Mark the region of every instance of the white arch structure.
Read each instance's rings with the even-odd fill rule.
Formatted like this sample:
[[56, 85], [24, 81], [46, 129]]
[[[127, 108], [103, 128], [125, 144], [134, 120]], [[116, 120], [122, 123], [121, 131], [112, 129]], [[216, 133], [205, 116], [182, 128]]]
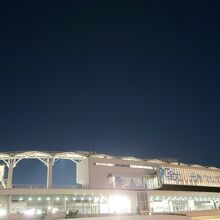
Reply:
[[32, 151], [25, 151], [23, 152], [16, 152], [0, 153], [0, 161], [4, 162], [8, 168], [8, 172], [7, 185], [4, 183], [3, 178], [1, 181], [4, 188], [12, 188], [13, 170], [14, 168], [19, 162], [20, 161], [24, 159], [37, 159], [44, 163], [47, 167], [47, 188], [51, 188], [52, 186], [52, 174], [53, 166], [55, 162], [61, 159], [70, 160], [76, 163], [84, 159], [90, 155], [92, 153], [80, 151], [66, 152], [52, 152]]

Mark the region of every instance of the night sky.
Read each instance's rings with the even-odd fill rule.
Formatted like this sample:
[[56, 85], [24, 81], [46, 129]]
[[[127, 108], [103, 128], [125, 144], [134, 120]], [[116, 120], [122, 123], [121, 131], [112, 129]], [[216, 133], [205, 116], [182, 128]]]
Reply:
[[[179, 157], [181, 161], [188, 163], [197, 163], [220, 167], [219, 156], [220, 150], [220, 17], [218, 1], [147, 1], [137, 0], [97, 1], [89, 0], [67, 1], [2, 1], [0, 8], [0, 104], [0, 151], [41, 150], [57, 150], [61, 151], [84, 150], [116, 155], [134, 156], [144, 158]], [[38, 175], [47, 170], [42, 163], [34, 161], [28, 165], [28, 161], [23, 161], [15, 170], [15, 181], [21, 183], [25, 176], [27, 182], [35, 178], [39, 180]], [[56, 176], [63, 168], [72, 170], [71, 161], [60, 161], [56, 166]], [[68, 185], [74, 177], [69, 177]], [[55, 177], [58, 183], [61, 178]]]

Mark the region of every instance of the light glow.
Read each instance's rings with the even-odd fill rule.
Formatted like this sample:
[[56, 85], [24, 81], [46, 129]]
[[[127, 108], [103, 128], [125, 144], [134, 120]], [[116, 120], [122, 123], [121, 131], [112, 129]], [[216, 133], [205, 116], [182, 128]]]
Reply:
[[50, 210], [53, 208], [50, 206], [49, 205], [47, 209]]
[[52, 210], [52, 214], [54, 214], [60, 209], [56, 208], [53, 208]]
[[109, 197], [108, 203], [109, 209], [111, 213], [130, 213], [131, 211], [131, 203], [129, 199], [125, 196], [119, 195], [113, 195]]
[[7, 210], [1, 209], [0, 210], [0, 216], [5, 216], [7, 212], [5, 211]]
[[32, 216], [35, 214], [35, 209], [27, 209], [29, 210], [25, 210], [24, 213], [25, 215]]
[[130, 165], [131, 168], [144, 169], [151, 169], [152, 171], [153, 167], [141, 165]]
[[95, 165], [102, 166], [115, 166], [115, 164], [107, 163], [95, 163]]
[[97, 196], [94, 200], [94, 202], [98, 202], [99, 200], [99, 198]]
[[36, 213], [37, 215], [41, 215], [42, 214], [42, 210], [37, 210]]

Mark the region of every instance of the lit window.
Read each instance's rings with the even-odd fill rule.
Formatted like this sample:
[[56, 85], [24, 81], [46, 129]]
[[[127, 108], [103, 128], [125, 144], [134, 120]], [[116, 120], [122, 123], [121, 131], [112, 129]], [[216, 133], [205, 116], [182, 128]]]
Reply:
[[153, 167], [140, 165], [130, 165], [131, 168], [146, 169], [153, 169]]
[[107, 163], [95, 163], [95, 165], [102, 166], [115, 166], [115, 164]]

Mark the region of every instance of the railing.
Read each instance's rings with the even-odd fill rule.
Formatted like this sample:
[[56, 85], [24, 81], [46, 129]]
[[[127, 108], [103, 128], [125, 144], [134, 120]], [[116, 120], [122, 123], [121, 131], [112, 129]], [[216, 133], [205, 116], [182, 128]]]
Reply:
[[77, 185], [53, 185], [52, 188], [63, 189], [61, 188], [68, 189], [78, 189], [83, 188], [81, 186]]
[[[47, 188], [47, 185], [45, 184], [14, 184], [13, 187], [14, 188], [32, 189], [43, 189]], [[52, 185], [51, 189], [52, 188], [59, 189], [81, 189], [82, 187], [83, 186], [77, 184], [75, 185]]]
[[41, 184], [43, 185], [39, 184], [15, 184], [14, 183], [13, 188], [21, 188], [36, 189], [47, 188], [46, 184]]

